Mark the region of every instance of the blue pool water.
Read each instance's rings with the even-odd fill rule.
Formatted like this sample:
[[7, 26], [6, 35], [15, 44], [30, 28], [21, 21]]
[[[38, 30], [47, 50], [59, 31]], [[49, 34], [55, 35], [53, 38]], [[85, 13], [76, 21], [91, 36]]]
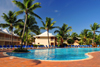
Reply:
[[60, 60], [58, 61], [63, 60], [76, 60], [88, 58], [87, 54], [86, 56], [85, 53], [92, 52], [100, 51], [100, 48], [55, 48], [53, 49], [40, 49], [28, 50], [31, 52], [27, 53], [7, 53], [8, 55], [13, 56], [24, 58], [30, 59], [34, 59], [38, 60], [36, 59], [47, 60], [56, 60], [56, 61]]

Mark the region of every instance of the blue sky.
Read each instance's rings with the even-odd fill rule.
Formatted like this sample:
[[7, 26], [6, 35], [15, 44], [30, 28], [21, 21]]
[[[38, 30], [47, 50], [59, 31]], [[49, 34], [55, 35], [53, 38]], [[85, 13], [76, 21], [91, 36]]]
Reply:
[[[40, 2], [42, 7], [43, 8], [39, 8], [34, 11], [37, 14], [43, 19], [44, 22], [47, 16], [48, 17], [53, 18], [53, 21], [57, 21], [56, 22], [55, 26], [60, 26], [60, 28], [63, 24], [64, 23], [68, 24], [68, 26], [71, 26], [73, 30], [73, 31], [69, 33], [76, 32], [79, 34], [80, 34], [83, 29], [90, 29], [90, 24], [94, 24], [92, 23], [97, 22], [99, 25], [100, 23], [100, 0], [35, 0], [34, 4], [36, 2]], [[12, 2], [12, 0], [0, 0], [0, 23], [5, 23], [5, 22], [2, 18], [2, 16], [1, 18], [2, 13], [7, 13], [10, 11], [8, 10], [17, 11], [20, 9], [17, 7]], [[37, 18], [36, 19], [38, 23], [39, 27], [43, 26], [42, 25], [41, 21]], [[18, 18], [23, 18], [24, 15], [19, 15]], [[56, 30], [57, 29], [54, 29], [49, 32], [52, 33]], [[41, 30], [41, 32], [43, 32], [46, 30]], [[21, 1], [23, 0], [19, 0], [17, 1]], [[100, 30], [99, 28], [98, 30]]]

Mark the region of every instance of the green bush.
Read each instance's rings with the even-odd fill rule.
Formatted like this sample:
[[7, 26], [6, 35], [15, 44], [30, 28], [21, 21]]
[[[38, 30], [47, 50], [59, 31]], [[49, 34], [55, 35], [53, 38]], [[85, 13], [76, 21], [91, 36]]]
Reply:
[[57, 46], [60, 47], [60, 45]]
[[20, 49], [22, 48], [18, 48], [12, 51], [15, 52], [30, 52], [26, 49], [24, 48]]
[[41, 46], [45, 46], [42, 44], [38, 45]]
[[41, 46], [45, 46], [42, 44], [38, 45], [36, 44], [32, 45], [35, 47]]
[[73, 44], [74, 42], [74, 40], [72, 39], [68, 39], [67, 41], [69, 44]]
[[33, 47], [37, 47], [39, 45], [34, 44]]

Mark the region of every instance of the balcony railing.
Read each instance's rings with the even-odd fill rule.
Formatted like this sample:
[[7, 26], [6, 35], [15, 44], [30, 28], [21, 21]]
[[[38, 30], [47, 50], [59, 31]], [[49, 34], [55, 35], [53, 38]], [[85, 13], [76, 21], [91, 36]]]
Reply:
[[[11, 38], [8, 38], [0, 37], [0, 40], [9, 40], [10, 42]], [[13, 41], [21, 41], [18, 39], [13, 39]]]

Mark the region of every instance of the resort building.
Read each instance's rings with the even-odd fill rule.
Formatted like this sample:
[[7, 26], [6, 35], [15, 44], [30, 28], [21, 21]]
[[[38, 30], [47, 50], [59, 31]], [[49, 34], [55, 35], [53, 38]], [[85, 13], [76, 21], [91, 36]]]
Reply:
[[[34, 36], [35, 40], [35, 44], [38, 45], [42, 45], [46, 46], [47, 45], [48, 47], [48, 38], [47, 31], [39, 35]], [[54, 45], [55, 47], [56, 43], [56, 38], [53, 34], [52, 36], [52, 33], [49, 33], [49, 45]]]
[[[11, 38], [11, 34], [12, 36], [11, 32], [10, 32], [5, 29], [4, 30], [0, 29], [0, 45], [11, 45], [12, 39]], [[13, 33], [13, 45], [20, 45], [20, 41], [21, 42], [18, 35], [17, 35]]]

